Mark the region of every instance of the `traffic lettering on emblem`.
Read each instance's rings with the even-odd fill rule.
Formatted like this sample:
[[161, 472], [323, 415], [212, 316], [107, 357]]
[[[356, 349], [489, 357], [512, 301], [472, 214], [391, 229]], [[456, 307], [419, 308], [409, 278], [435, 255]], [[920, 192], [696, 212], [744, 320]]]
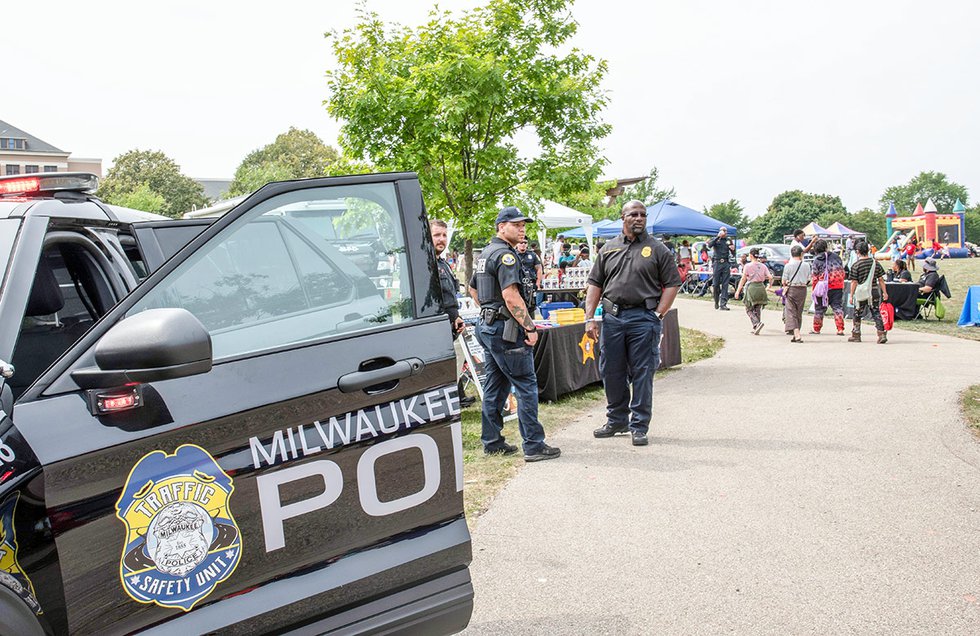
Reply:
[[120, 575], [124, 591], [135, 601], [190, 610], [233, 573], [241, 557], [241, 539], [239, 529], [230, 511], [230, 497], [234, 490], [232, 478], [223, 471], [211, 455], [198, 445], [184, 444], [172, 454], [157, 450], [142, 457], [133, 468], [116, 505], [117, 516], [126, 526], [126, 536], [120, 562]]

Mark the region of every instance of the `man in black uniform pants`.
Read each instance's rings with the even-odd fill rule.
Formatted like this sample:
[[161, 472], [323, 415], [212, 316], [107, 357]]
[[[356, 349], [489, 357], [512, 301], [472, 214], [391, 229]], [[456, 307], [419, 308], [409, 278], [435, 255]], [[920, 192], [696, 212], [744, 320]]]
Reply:
[[728, 299], [731, 274], [731, 265], [730, 260], [735, 252], [734, 243], [727, 236], [727, 228], [721, 227], [717, 235], [707, 241], [707, 247], [712, 250], [713, 270], [713, 297], [715, 309], [730, 311], [727, 305]]
[[[596, 438], [610, 437], [618, 433], [630, 431], [633, 446], [647, 445], [647, 434], [652, 414], [653, 376], [660, 363], [659, 347], [662, 330], [661, 316], [669, 310], [678, 292], [681, 280], [671, 253], [662, 243], [646, 232], [646, 208], [642, 202], [634, 200], [627, 203], [622, 209], [623, 233], [605, 244], [598, 254], [589, 276], [586, 297], [586, 333], [600, 342], [600, 370], [607, 399], [607, 423], [593, 432]], [[601, 301], [603, 308], [602, 336], [593, 315]]]
[[[453, 339], [456, 340], [465, 328], [465, 324], [459, 313], [457, 295], [459, 288], [459, 283], [448, 263], [442, 256], [448, 244], [448, 226], [443, 220], [434, 219], [429, 222], [430, 233], [437, 256], [437, 265], [442, 295], [440, 302], [440, 309], [449, 316]], [[467, 407], [475, 403], [475, 398], [466, 396], [464, 392], [464, 378], [459, 378], [457, 384], [460, 406]], [[457, 367], [457, 376], [461, 370]], [[457, 352], [457, 360], [459, 360], [459, 352]]]
[[560, 455], [560, 449], [546, 445], [544, 430], [538, 418], [538, 389], [533, 358], [533, 346], [537, 340], [538, 334], [527, 306], [519, 257], [514, 248], [525, 236], [525, 222], [529, 219], [515, 207], [504, 207], [496, 218], [497, 235], [482, 252], [469, 286], [476, 289], [481, 311], [476, 336], [487, 353], [484, 363], [486, 374], [482, 412], [482, 443], [487, 454], [510, 454], [518, 451], [515, 446], [507, 444], [502, 434], [503, 424], [502, 414], [511, 386], [515, 387], [518, 403], [519, 429], [523, 439], [524, 460], [530, 462], [556, 458]]

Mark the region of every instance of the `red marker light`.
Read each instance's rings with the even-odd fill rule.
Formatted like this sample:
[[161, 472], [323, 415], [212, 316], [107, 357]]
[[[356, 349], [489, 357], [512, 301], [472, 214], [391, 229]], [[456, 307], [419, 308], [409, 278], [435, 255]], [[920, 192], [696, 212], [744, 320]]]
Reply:
[[122, 397], [107, 398], [103, 400], [102, 405], [103, 409], [107, 411], [113, 411], [125, 409], [133, 407], [136, 403], [136, 399], [134, 395], [120, 396]]
[[95, 395], [93, 414], [105, 414], [123, 411], [140, 407], [142, 404], [142, 395], [141, 388], [137, 385], [127, 386], [125, 390], [116, 390], [108, 393]]
[[37, 178], [24, 178], [19, 179], [0, 181], [0, 194], [20, 194], [32, 192], [36, 192], [40, 190], [40, 180]]

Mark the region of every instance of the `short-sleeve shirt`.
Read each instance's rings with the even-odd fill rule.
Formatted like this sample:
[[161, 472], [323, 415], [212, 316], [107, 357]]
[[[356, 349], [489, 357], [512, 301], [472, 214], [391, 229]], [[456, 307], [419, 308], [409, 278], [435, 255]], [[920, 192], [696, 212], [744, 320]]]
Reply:
[[744, 268], [742, 274], [747, 283], [758, 282], [764, 282], [771, 276], [768, 267], [760, 262], [756, 261], [747, 263]]
[[869, 274], [872, 263], [875, 267], [874, 280], [872, 283], [873, 288], [877, 284], [879, 280], [885, 277], [885, 273], [881, 264], [869, 257], [858, 260], [850, 269], [849, 280], [856, 281], [860, 284], [864, 284]]
[[707, 241], [707, 247], [713, 250], [712, 258], [716, 261], [727, 261], [735, 252], [734, 243], [727, 235], [724, 237], [715, 236]]
[[781, 278], [781, 282], [783, 286], [795, 286], [806, 287], [810, 281], [811, 275], [811, 268], [809, 262], [792, 259], [785, 265]]
[[665, 288], [680, 286], [681, 280], [671, 252], [658, 240], [646, 232], [631, 242], [622, 234], [607, 242], [598, 253], [588, 278], [588, 283], [602, 289], [604, 297], [622, 306], [636, 306], [643, 305], [651, 309], [656, 307]]
[[[469, 286], [476, 288], [476, 276], [485, 273], [495, 278], [498, 286], [498, 290], [502, 290], [512, 285], [517, 285], [523, 296], [522, 269], [519, 263], [519, 255], [507, 242], [498, 237], [494, 237], [483, 253], [491, 252], [489, 258], [481, 258], [477, 261], [475, 275]], [[486, 306], [498, 308], [504, 304], [502, 295], [498, 295], [489, 303], [480, 303]]]
[[930, 271], [925, 273], [919, 278], [918, 285], [921, 287], [929, 287], [934, 290], [936, 289], [939, 283], [939, 276], [936, 272]]

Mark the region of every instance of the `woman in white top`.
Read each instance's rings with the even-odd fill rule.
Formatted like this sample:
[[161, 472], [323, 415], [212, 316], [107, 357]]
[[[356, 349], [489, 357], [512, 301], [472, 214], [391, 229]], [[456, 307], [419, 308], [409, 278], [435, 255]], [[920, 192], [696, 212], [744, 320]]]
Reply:
[[691, 269], [693, 260], [692, 248], [691, 248], [688, 240], [683, 240], [678, 250], [679, 266], [679, 271], [682, 281], [686, 280], [687, 272]]
[[791, 342], [798, 343], [802, 342], [800, 331], [808, 284], [811, 278], [811, 268], [809, 263], [802, 260], [803, 248], [795, 244], [791, 249], [791, 259], [785, 266], [781, 278], [782, 293], [785, 300], [784, 320], [785, 324], [785, 330], [793, 333]]

